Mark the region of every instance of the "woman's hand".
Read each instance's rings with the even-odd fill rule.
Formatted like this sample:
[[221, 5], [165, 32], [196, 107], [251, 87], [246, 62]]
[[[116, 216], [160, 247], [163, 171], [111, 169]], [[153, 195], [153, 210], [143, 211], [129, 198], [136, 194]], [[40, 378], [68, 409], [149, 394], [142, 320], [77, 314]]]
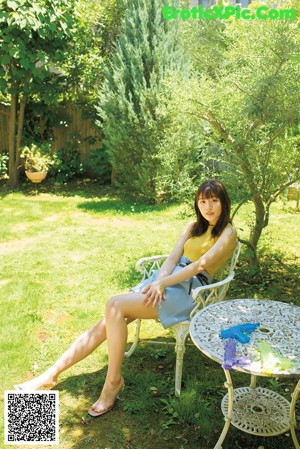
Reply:
[[150, 284], [146, 286], [142, 293], [146, 295], [144, 299], [144, 303], [146, 307], [149, 307], [151, 304], [153, 308], [160, 305], [162, 301], [166, 298], [164, 293], [165, 289], [162, 285], [162, 281], [155, 281]]

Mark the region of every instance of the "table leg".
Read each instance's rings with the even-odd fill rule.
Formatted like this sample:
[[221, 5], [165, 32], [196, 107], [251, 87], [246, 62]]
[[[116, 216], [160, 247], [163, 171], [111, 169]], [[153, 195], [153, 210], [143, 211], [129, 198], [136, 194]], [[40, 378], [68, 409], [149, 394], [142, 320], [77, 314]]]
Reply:
[[296, 434], [295, 430], [296, 428], [296, 422], [295, 411], [296, 405], [300, 390], [300, 380], [299, 380], [292, 395], [292, 397], [290, 409], [290, 429], [292, 438], [296, 449], [300, 449], [300, 447]]
[[252, 374], [251, 377], [250, 387], [254, 389], [256, 388], [257, 380], [256, 376]]
[[224, 371], [226, 379], [225, 386], [228, 390], [228, 409], [226, 419], [225, 417], [225, 422], [224, 427], [220, 436], [214, 448], [215, 449], [221, 449], [221, 446], [223, 442], [224, 441], [230, 426], [232, 417], [234, 393], [233, 386], [230, 373], [229, 371], [224, 369]]

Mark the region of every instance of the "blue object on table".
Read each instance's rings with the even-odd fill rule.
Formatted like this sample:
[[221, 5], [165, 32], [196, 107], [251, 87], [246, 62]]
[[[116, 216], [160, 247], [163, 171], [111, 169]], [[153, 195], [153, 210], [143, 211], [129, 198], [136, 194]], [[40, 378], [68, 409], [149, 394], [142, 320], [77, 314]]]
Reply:
[[229, 338], [233, 338], [240, 342], [241, 343], [246, 343], [250, 341], [250, 339], [249, 334], [253, 332], [260, 324], [261, 323], [246, 323], [231, 327], [220, 332], [220, 336], [225, 339]]

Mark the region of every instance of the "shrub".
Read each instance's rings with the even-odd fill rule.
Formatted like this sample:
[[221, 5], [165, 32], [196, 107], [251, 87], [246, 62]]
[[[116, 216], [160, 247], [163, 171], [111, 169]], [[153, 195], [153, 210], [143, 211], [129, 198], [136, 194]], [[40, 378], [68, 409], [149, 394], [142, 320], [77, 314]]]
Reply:
[[124, 24], [113, 55], [105, 71], [105, 80], [99, 95], [98, 113], [100, 118], [98, 122], [104, 134], [104, 142], [111, 160], [116, 176], [116, 182], [121, 188], [122, 194], [145, 202], [152, 203], [161, 199], [164, 194], [161, 190], [159, 180], [161, 173], [162, 161], [165, 156], [165, 148], [162, 143], [167, 125], [167, 117], [159, 111], [164, 79], [184, 70], [185, 65], [179, 45], [179, 30], [177, 21], [164, 21], [161, 12], [161, 0], [155, 0], [149, 2], [142, 0], [127, 0]]
[[92, 150], [87, 159], [84, 163], [84, 169], [92, 172], [92, 174], [96, 176], [102, 184], [109, 184], [111, 179], [112, 167], [107, 153], [104, 147], [103, 147]]
[[83, 167], [79, 160], [80, 154], [79, 146], [80, 140], [76, 133], [70, 133], [70, 140], [66, 142], [65, 146], [57, 151], [54, 156], [53, 173], [58, 182], [66, 182], [77, 176], [81, 175], [83, 171]]

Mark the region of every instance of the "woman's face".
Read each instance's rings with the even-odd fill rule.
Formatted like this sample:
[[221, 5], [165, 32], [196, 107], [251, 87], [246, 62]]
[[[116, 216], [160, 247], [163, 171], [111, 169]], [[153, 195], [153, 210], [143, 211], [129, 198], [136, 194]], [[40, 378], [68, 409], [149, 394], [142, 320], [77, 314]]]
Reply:
[[198, 200], [198, 205], [201, 215], [208, 221], [210, 225], [216, 225], [221, 215], [222, 209], [222, 207], [220, 199], [214, 196], [208, 198], [204, 198], [200, 192], [200, 194]]

